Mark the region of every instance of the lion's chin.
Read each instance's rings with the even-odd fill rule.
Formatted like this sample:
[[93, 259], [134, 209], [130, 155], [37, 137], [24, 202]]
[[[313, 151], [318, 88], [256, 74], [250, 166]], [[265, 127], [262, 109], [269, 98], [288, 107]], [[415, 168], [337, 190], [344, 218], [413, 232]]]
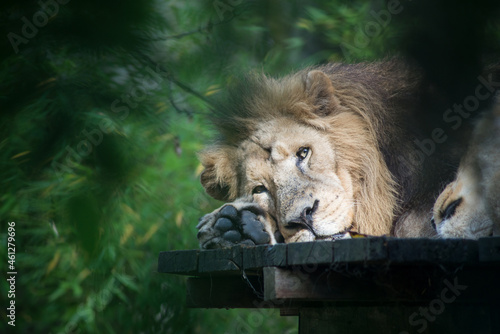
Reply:
[[299, 231], [290, 237], [285, 240], [286, 243], [297, 242], [306, 242], [324, 240], [329, 240], [329, 241], [333, 240], [349, 238], [351, 237], [348, 231], [345, 230], [341, 231], [336, 230], [332, 231], [323, 231], [323, 233], [318, 233], [314, 234], [310, 231], [305, 229]]
[[313, 233], [307, 230], [303, 230], [299, 231], [295, 234], [285, 240], [286, 243], [299, 242], [305, 242], [314, 241], [317, 239], [316, 238]]

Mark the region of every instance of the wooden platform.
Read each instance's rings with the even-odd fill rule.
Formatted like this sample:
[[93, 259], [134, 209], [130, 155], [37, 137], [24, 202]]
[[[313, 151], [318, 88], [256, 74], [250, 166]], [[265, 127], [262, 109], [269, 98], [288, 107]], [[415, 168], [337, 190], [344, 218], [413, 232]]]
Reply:
[[475, 241], [470, 240], [406, 239], [378, 237], [306, 243], [280, 244], [272, 246], [242, 247], [220, 250], [193, 250], [160, 252], [158, 266], [158, 272], [189, 276], [187, 283], [187, 306], [197, 308], [279, 308], [282, 315], [294, 315], [300, 318], [300, 333], [464, 333], [500, 333], [500, 238], [486, 238]]

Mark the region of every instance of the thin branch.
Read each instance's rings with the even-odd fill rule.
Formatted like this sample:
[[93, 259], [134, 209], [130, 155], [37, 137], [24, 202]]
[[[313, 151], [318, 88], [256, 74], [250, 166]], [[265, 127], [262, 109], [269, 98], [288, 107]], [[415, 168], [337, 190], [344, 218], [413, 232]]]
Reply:
[[200, 27], [197, 29], [175, 35], [163, 37], [161, 38], [155, 39], [155, 41], [173, 39], [178, 39], [198, 33], [201, 33], [205, 31], [209, 31], [215, 26], [223, 24], [228, 23], [238, 16], [236, 15], [233, 10], [230, 17], [226, 19], [224, 19], [218, 22], [210, 22], [204, 26]]
[[143, 59], [148, 63], [155, 68], [161, 70], [158, 74], [164, 77], [171, 82], [183, 90], [210, 105], [212, 104], [207, 98], [200, 93], [194, 90], [174, 77], [171, 72], [164, 67], [160, 64], [154, 62], [148, 55], [138, 52], [139, 56]]

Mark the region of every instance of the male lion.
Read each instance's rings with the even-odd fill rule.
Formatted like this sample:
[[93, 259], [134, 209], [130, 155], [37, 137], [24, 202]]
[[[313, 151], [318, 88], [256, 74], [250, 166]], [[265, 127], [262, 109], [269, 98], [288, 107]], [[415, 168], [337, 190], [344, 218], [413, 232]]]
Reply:
[[480, 237], [495, 235], [500, 235], [500, 105], [497, 104], [494, 110], [479, 121], [474, 132], [468, 151], [460, 164], [456, 179], [445, 188], [436, 201], [433, 212], [433, 221], [439, 236], [447, 238], [465, 238], [476, 239]]
[[441, 114], [447, 104], [428, 103], [435, 100], [433, 89], [415, 68], [397, 60], [376, 63], [346, 64], [332, 64], [299, 72], [277, 80], [263, 75], [252, 75], [232, 86], [214, 109], [213, 122], [221, 136], [199, 156], [205, 169], [201, 176], [202, 185], [212, 197], [229, 203], [200, 219], [198, 237], [202, 248], [229, 247], [238, 243], [251, 245], [284, 242], [309, 241], [339, 237], [350, 231], [369, 235], [428, 236], [436, 234], [429, 223], [434, 199], [443, 185], [451, 181], [458, 165], [460, 150], [452, 139], [435, 148], [436, 154], [425, 157], [416, 144], [430, 139], [436, 127], [422, 115], [432, 115], [431, 109]]

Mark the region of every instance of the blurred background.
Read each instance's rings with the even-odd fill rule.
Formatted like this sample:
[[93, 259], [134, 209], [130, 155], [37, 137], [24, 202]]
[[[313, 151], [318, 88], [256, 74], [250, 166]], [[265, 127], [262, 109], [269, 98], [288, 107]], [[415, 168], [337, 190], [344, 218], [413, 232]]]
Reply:
[[[198, 180], [202, 169], [195, 155], [213, 135], [206, 116], [210, 113], [210, 99], [241, 73], [256, 70], [279, 76], [310, 65], [334, 61], [353, 62], [378, 59], [414, 49], [416, 44], [400, 43], [406, 35], [404, 24], [415, 25], [408, 19], [410, 1], [350, 1], [220, 0], [202, 1], [156, 0], [133, 1], [129, 0], [46, 0], [36, 1], [2, 0], [0, 7], [0, 244], [1, 270], [7, 272], [7, 222], [16, 222], [16, 328], [5, 325], [8, 284], [5, 279], [0, 280], [1, 314], [0, 332], [39, 333], [297, 333], [297, 319], [282, 317], [275, 310], [201, 310], [185, 308], [185, 278], [159, 274], [155, 271], [159, 251], [198, 248], [195, 227], [199, 217], [221, 205], [205, 194]], [[468, 46], [467, 41], [478, 37], [464, 28], [463, 39], [449, 41], [445, 35], [436, 33], [431, 24], [444, 22], [431, 19], [424, 30], [432, 36], [420, 34], [414, 38], [425, 47], [428, 40], [434, 49], [453, 50], [460, 47], [488, 53], [498, 45], [498, 21], [487, 21], [479, 14], [475, 19], [487, 33], [479, 45]], [[430, 54], [421, 51], [423, 60]]]

